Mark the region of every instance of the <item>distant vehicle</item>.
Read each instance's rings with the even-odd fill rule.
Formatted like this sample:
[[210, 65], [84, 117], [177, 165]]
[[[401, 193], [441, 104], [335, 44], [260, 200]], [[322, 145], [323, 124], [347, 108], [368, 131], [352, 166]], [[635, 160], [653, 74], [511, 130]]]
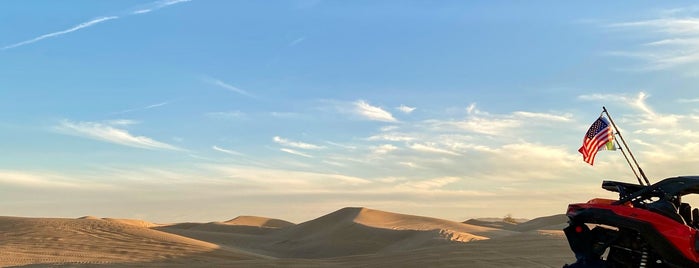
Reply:
[[665, 179], [650, 185], [643, 185], [612, 181], [605, 181], [601, 184], [603, 189], [619, 193], [619, 200], [595, 198], [585, 203], [569, 204], [566, 214], [569, 218], [569, 225], [564, 231], [576, 259], [575, 263], [562, 266], [570, 268], [607, 267], [699, 267], [699, 210], [682, 201], [683, 196], [699, 193], [699, 176], [683, 176]]

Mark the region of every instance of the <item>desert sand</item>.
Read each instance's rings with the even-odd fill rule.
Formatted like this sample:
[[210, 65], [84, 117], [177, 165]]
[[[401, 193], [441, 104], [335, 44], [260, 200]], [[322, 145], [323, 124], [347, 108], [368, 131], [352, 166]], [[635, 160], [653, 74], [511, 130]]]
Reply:
[[129, 267], [133, 266], [184, 267], [559, 267], [575, 259], [561, 230], [565, 225], [565, 215], [548, 216], [517, 224], [511, 224], [473, 219], [463, 222], [387, 212], [365, 208], [344, 208], [313, 220], [297, 224], [278, 219], [253, 216], [241, 216], [222, 222], [159, 224], [141, 220], [102, 218], [87, 216], [76, 219], [0, 217], [0, 267], [39, 267], [61, 265], [72, 267]]

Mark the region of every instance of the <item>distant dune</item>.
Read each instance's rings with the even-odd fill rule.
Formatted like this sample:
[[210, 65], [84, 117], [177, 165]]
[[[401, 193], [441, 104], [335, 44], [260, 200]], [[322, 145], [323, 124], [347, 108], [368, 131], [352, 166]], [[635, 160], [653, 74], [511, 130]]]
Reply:
[[286, 221], [282, 220], [263, 217], [251, 216], [239, 216], [235, 218], [222, 223], [232, 225], [249, 226], [265, 228], [283, 228], [293, 226], [296, 224]]
[[469, 219], [463, 223], [474, 225], [519, 232], [523, 232], [537, 230], [561, 230], [567, 226], [568, 217], [563, 214], [558, 214], [556, 215], [542, 217], [527, 221], [524, 221], [520, 223], [514, 223], [506, 222], [502, 220], [498, 221], [494, 221], [477, 219]]
[[462, 267], [559, 267], [574, 258], [560, 229], [550, 229], [565, 224], [565, 216], [559, 215], [539, 218], [520, 224], [510, 224], [473, 220], [463, 223], [434, 218], [394, 213], [358, 207], [348, 207], [300, 224], [277, 219], [253, 216], [240, 216], [224, 222], [160, 224], [140, 220], [103, 218], [87, 216], [76, 219], [63, 219], [0, 217], [0, 267], [27, 265], [69, 264], [74, 267], [95, 265], [117, 267], [141, 266], [198, 267], [232, 266], [237, 267]]
[[537, 218], [520, 224], [517, 224], [512, 230], [523, 232], [535, 230], [561, 230], [567, 226], [568, 219], [566, 215], [562, 214], [559, 214], [550, 216]]
[[506, 222], [501, 220], [499, 221], [488, 221], [477, 219], [470, 219], [462, 223], [467, 224], [486, 227], [499, 229], [506, 230], [513, 230], [517, 225], [516, 223]]
[[129, 219], [122, 219], [106, 218], [102, 218], [102, 219], [107, 221], [125, 224], [134, 226], [150, 228], [159, 226], [162, 224], [157, 224], [141, 220]]

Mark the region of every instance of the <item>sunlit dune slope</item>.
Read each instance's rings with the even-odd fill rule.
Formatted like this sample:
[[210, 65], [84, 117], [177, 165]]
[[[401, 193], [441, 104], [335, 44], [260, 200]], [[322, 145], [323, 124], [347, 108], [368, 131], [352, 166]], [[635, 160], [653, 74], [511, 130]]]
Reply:
[[[438, 229], [456, 233], [459, 232], [464, 233], [468, 233], [489, 238], [504, 236], [512, 234], [512, 232], [504, 231], [500, 229], [474, 225], [434, 218], [402, 214], [382, 211], [365, 208], [345, 208], [346, 213], [352, 213], [356, 211], [358, 215], [352, 220], [356, 223], [372, 227], [397, 230], [418, 230], [425, 231]], [[469, 241], [454, 237], [450, 240], [463, 241]]]
[[296, 225], [273, 234], [277, 241], [264, 248], [269, 251], [277, 252], [281, 256], [292, 256], [309, 258], [332, 257], [381, 252], [388, 252], [401, 251], [452, 243], [460, 243], [486, 239], [507, 235], [512, 232], [432, 218], [393, 213], [363, 208], [344, 208], [337, 211], [313, 220]]
[[[68, 263], [81, 264], [90, 263], [94, 264], [103, 263], [134, 263], [165, 262], [179, 260], [195, 254], [203, 259], [207, 258], [237, 260], [254, 259], [245, 253], [228, 250], [223, 252], [218, 245], [130, 224], [126, 224], [119, 221], [96, 219], [92, 217], [85, 217], [81, 219], [22, 218], [16, 217], [0, 217], [0, 266], [10, 266], [28, 264], [64, 264]], [[207, 256], [211, 253], [216, 255]]]

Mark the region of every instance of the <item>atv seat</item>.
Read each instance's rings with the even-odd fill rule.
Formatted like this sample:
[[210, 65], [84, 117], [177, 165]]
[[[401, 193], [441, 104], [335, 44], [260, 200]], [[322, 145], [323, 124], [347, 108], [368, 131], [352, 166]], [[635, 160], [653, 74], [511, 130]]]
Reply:
[[672, 202], [665, 200], [660, 200], [653, 203], [648, 204], [647, 207], [650, 211], [663, 215], [678, 222], [683, 224], [687, 224], [679, 213], [676, 207]]
[[699, 228], [699, 210], [698, 208], [694, 208], [692, 211], [692, 217], [693, 221], [692, 222], [692, 226], [695, 228]]

